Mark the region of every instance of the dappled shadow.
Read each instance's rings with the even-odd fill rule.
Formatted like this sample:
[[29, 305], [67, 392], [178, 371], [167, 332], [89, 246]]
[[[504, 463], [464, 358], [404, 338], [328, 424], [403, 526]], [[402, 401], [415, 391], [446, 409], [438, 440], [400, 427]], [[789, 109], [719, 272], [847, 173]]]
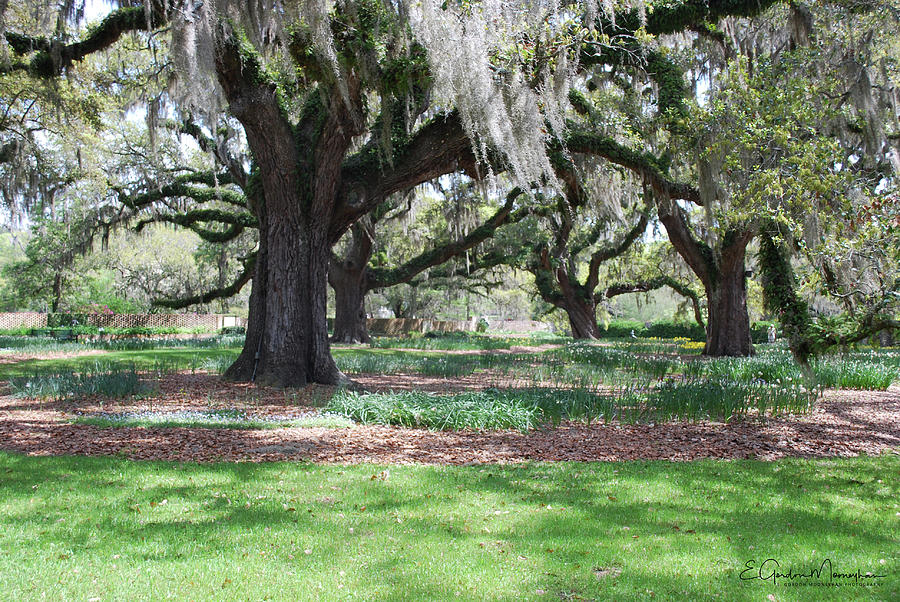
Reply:
[[[412, 477], [399, 467], [383, 480], [368, 477], [381, 467], [323, 469], [306, 464], [247, 465], [133, 464], [110, 460], [43, 459], [23, 461], [14, 456], [2, 460], [7, 469], [0, 481], [0, 498], [23, 501], [2, 522], [34, 521], [43, 546], [55, 544], [85, 554], [103, 538], [105, 548], [133, 561], [175, 566], [186, 558], [222, 558], [222, 551], [242, 540], [234, 534], [295, 533], [298, 540], [306, 534], [327, 530], [338, 535], [318, 544], [311, 554], [328, 560], [309, 567], [326, 577], [359, 563], [359, 554], [392, 594], [370, 596], [366, 599], [442, 599], [448, 592], [439, 575], [412, 568], [401, 547], [422, 538], [445, 542], [448, 562], [478, 556], [514, 570], [524, 592], [547, 591], [557, 599], [567, 592], [580, 596], [622, 599], [617, 582], [646, 584], [664, 599], [705, 599], [711, 594], [709, 581], [680, 576], [675, 566], [647, 566], [643, 559], [648, 545], [657, 558], [671, 545], [682, 551], [714, 545], [716, 566], [687, 567], [706, 578], [736, 580], [746, 560], [791, 550], [789, 561], [804, 560], [807, 550], [795, 551], [793, 542], [815, 543], [825, 553], [850, 554], [842, 545], [889, 550], [897, 546], [881, 516], [857, 514], [855, 506], [889, 505], [898, 484], [875, 463], [799, 463], [698, 462], [687, 470], [664, 463], [553, 464], [475, 467], [458, 470], [416, 471]], [[268, 567], [275, 571], [299, 566], [306, 557], [303, 543], [281, 537]], [[66, 509], [66, 491], [91, 491], [92, 512], [74, 513]], [[555, 578], [559, 566], [578, 566], [582, 579]], [[36, 492], [48, 500], [38, 509], [24, 502]], [[617, 569], [609, 578], [594, 576], [599, 566]], [[372, 531], [379, 531], [384, 547], [372, 548]], [[779, 494], [770, 504], [759, 491]], [[752, 593], [760, 600], [766, 591], [758, 588]], [[396, 545], [382, 534], [394, 532]]]
[[33, 454], [124, 455], [133, 459], [262, 461], [266, 460], [305, 459], [320, 462], [358, 463], [363, 462], [454, 464], [519, 462], [525, 460], [580, 461], [653, 459], [688, 460], [703, 458], [755, 458], [852, 456], [861, 453], [876, 453], [900, 446], [900, 438], [894, 426], [885, 431], [785, 420], [747, 421], [729, 424], [703, 423], [671, 423], [655, 425], [573, 424], [527, 433], [511, 431], [481, 432], [441, 432], [389, 426], [360, 426], [349, 428], [291, 428], [271, 430], [180, 428], [102, 428], [63, 422], [59, 414], [55, 422], [39, 411], [5, 412], [0, 421], [0, 448]]
[[[673, 422], [660, 424], [570, 423], [527, 433], [512, 431], [474, 432], [435, 432], [422, 429], [385, 426], [359, 426], [351, 428], [291, 428], [271, 430], [249, 430], [186, 428], [103, 428], [69, 423], [75, 413], [239, 409], [255, 416], [305, 416], [326, 404], [335, 391], [334, 387], [312, 386], [292, 391], [227, 382], [212, 374], [181, 374], [165, 375], [153, 382], [153, 391], [137, 397], [112, 400], [97, 397], [54, 403], [0, 396], [0, 448], [41, 455], [123, 455], [133, 459], [270, 461], [303, 459], [319, 462], [460, 464], [574, 460], [579, 461], [661, 459], [681, 461], [705, 458], [757, 458], [854, 456], [861, 453], [874, 454], [900, 447], [900, 391], [828, 391], [810, 414], [801, 417], [749, 418], [727, 424], [712, 422]], [[386, 388], [417, 388], [429, 377], [391, 375], [382, 377], [363, 377], [369, 387], [377, 382]], [[455, 384], [468, 389], [467, 379], [433, 378], [433, 385], [448, 390]]]

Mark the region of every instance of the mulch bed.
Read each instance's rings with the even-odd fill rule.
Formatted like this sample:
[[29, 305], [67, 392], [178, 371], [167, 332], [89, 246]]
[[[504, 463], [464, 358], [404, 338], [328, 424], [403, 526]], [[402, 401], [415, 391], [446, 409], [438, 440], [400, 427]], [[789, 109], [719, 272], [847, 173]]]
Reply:
[[[306, 460], [326, 463], [449, 464], [509, 463], [525, 461], [608, 461], [654, 459], [681, 461], [705, 458], [753, 458], [769, 460], [786, 457], [843, 457], [863, 454], [900, 453], [900, 387], [883, 392], [857, 391], [828, 391], [809, 416], [755, 419], [727, 424], [707, 422], [643, 425], [567, 423], [555, 428], [528, 433], [512, 431], [484, 432], [441, 432], [389, 426], [360, 426], [349, 428], [289, 428], [273, 430], [248, 430], [185, 428], [103, 428], [69, 423], [74, 413], [233, 408], [257, 415], [300, 416], [325, 403], [333, 389], [314, 385], [294, 392], [226, 382], [209, 374], [175, 374], [160, 379], [158, 392], [142, 399], [117, 401], [86, 399], [73, 403], [52, 404], [0, 395], [0, 448], [35, 455], [118, 455], [139, 460], [238, 461]], [[356, 378], [366, 388], [382, 390], [415, 388], [441, 391], [478, 388], [478, 380], [429, 378], [416, 375], [391, 375]]]

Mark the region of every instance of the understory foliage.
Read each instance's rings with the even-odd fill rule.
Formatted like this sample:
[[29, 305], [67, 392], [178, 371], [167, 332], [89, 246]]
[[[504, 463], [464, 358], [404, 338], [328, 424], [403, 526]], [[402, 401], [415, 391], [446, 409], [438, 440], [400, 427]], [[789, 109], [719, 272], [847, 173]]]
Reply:
[[[170, 341], [155, 347], [147, 340], [138, 348], [108, 349], [100, 361], [96, 356], [17, 362], [5, 366], [0, 376], [9, 379], [13, 394], [25, 398], [68, 403], [67, 407], [124, 402], [149, 407], [148, 412], [115, 413], [77, 412], [76, 421], [106, 427], [288, 428], [318, 426], [346, 426], [335, 415], [365, 424], [389, 424], [445, 430], [537, 429], [567, 421], [618, 423], [661, 423], [673, 421], [732, 421], [810, 412], [824, 388], [885, 390], [900, 379], [900, 357], [896, 350], [858, 351], [826, 356], [811, 363], [817, 382], [813, 387], [783, 345], [764, 346], [754, 358], [686, 359], [688, 340], [647, 339], [610, 344], [571, 343], [543, 352], [459, 354], [373, 349], [340, 349], [336, 352], [339, 368], [364, 382], [369, 375], [418, 375], [448, 379], [456, 385], [473, 379], [480, 389], [455, 392], [362, 393], [348, 390], [328, 391], [323, 416], [308, 406], [297, 408], [286, 397], [285, 416], [256, 413], [253, 407], [235, 408], [237, 401], [209, 397], [210, 414], [180, 414], [154, 410], [158, 384], [174, 373], [222, 373], [233, 361], [237, 340], [224, 338], [214, 342]], [[23, 348], [28, 353], [83, 350], [97, 347], [96, 343]], [[435, 343], [446, 342], [445, 348], [454, 348], [452, 339], [434, 338]], [[22, 349], [7, 349], [12, 358]]]

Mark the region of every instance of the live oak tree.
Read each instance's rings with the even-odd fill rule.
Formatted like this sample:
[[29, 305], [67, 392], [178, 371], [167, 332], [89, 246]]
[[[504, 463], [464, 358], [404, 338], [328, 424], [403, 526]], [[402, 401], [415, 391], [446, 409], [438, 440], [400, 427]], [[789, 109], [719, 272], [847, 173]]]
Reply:
[[[67, 44], [17, 34], [13, 50], [27, 58], [28, 70], [40, 76], [60, 72], [87, 54], [109, 46], [124, 32], [152, 29], [171, 20], [175, 36], [199, 42], [176, 58], [182, 76], [196, 76], [193, 85], [205, 81], [217, 87], [230, 114], [241, 123], [253, 156], [255, 196], [260, 202], [253, 214], [261, 233], [257, 254], [246, 346], [229, 375], [282, 385], [300, 385], [310, 381], [332, 383], [342, 380], [330, 355], [325, 324], [326, 275], [331, 246], [355, 222], [391, 194], [468, 165], [474, 171], [476, 153], [486, 158], [489, 149], [504, 141], [517, 151], [501, 156], [523, 180], [540, 176], [543, 147], [540, 111], [526, 112], [514, 123], [503, 102], [487, 97], [458, 111], [421, 116], [433, 71], [442, 69], [409, 32], [418, 25], [422, 41], [441, 42], [437, 26], [460, 30], [467, 22], [482, 37], [469, 58], [480, 59], [483, 69], [466, 68], [481, 79], [471, 82], [475, 92], [488, 96], [495, 88], [489, 72], [489, 33], [483, 17], [429, 5], [414, 8], [370, 2], [340, 3], [332, 13], [310, 5], [283, 28], [276, 18], [289, 19], [292, 8], [286, 5], [266, 14], [249, 14], [226, 2], [182, 6], [177, 14], [167, 6], [127, 7], [114, 11], [79, 43]], [[474, 150], [469, 140], [476, 128], [493, 127]], [[446, 72], [450, 98], [461, 82], [452, 81], [459, 73]], [[196, 65], [187, 60], [195, 50], [199, 58]], [[275, 49], [265, 43], [274, 40], [280, 43]]]
[[[707, 355], [746, 355], [752, 352], [746, 303], [747, 251], [765, 221], [774, 214], [802, 221], [802, 216], [817, 215], [821, 207], [807, 203], [808, 193], [791, 199], [778, 192], [780, 180], [805, 180], [807, 192], [823, 188], [841, 178], [833, 173], [835, 165], [848, 165], [882, 143], [864, 140], [840, 160], [829, 153], [838, 131], [848, 129], [832, 119], [826, 102], [815, 102], [805, 85], [847, 104], [860, 136], [872, 138], [874, 112], [871, 85], [858, 85], [873, 79], [857, 60], [841, 60], [841, 41], [819, 44], [824, 58], [815, 64], [819, 72], [797, 68], [798, 58], [814, 38], [810, 8], [798, 2], [764, 13], [778, 2], [761, 2], [737, 11], [711, 2], [704, 22], [695, 22], [691, 28], [697, 36], [671, 49], [646, 35], [609, 70], [608, 47], [597, 53], [586, 45], [581, 63], [587, 68], [595, 63], [603, 67], [590, 71], [585, 96], [573, 92], [573, 102], [583, 119], [567, 129], [567, 149], [589, 148], [596, 155], [635, 171], [655, 190], [659, 217], [672, 243], [703, 284], [708, 302]], [[655, 13], [648, 14], [644, 34], [673, 34], [672, 20]], [[893, 3], [862, 3], [850, 11], [831, 2], [844, 19], [853, 14], [871, 15]], [[644, 61], [643, 73], [618, 68], [636, 60]], [[698, 82], [703, 82], [709, 99], [701, 106], [691, 102], [701, 94]], [[847, 83], [838, 74], [849, 68], [856, 78]], [[867, 48], [872, 37], [862, 37], [857, 46]], [[613, 36], [623, 25], [621, 20], [608, 29]], [[690, 73], [693, 87], [687, 87], [685, 73]], [[765, 190], [766, 183], [775, 183], [774, 190]], [[825, 89], [826, 82], [838, 89]]]
[[[569, 50], [589, 47], [592, 64], [642, 67], [662, 81], [670, 66], [659, 53], [642, 54], [631, 41], [700, 26], [723, 15], [755, 13], [768, 2], [667, 2], [647, 11], [627, 9], [615, 16], [589, 8], [585, 12], [594, 34], [566, 36], [564, 14], [536, 6], [524, 11], [515, 3], [383, 3], [373, 0], [336, 3], [330, 12], [323, 3], [257, 5], [226, 1], [170, 3], [158, 0], [147, 5], [118, 8], [76, 42], [12, 31], [5, 35], [16, 58], [7, 68], [53, 78], [87, 56], [112, 46], [123, 34], [171, 25], [173, 60], [180, 85], [179, 105], [183, 110], [224, 107], [241, 125], [252, 155], [250, 211], [261, 234], [255, 260], [246, 345], [229, 376], [280, 385], [301, 385], [307, 382], [335, 383], [343, 380], [330, 355], [325, 322], [325, 291], [331, 246], [357, 221], [393, 194], [447, 173], [506, 170], [518, 184], [557, 187], [551, 147], [565, 160], [566, 146], [576, 139], [564, 132], [563, 108], [575, 61], [569, 61]], [[658, 168], [651, 178], [653, 187], [671, 193], [674, 186]], [[666, 105], [672, 97], [671, 80], [665, 80], [660, 93]]]
[[[427, 249], [393, 265], [383, 262], [374, 266], [371, 261], [377, 241], [375, 228], [390, 209], [384, 205], [353, 225], [348, 246], [342, 257], [333, 255], [329, 271], [329, 280], [335, 292], [335, 317], [332, 340], [348, 343], [369, 341], [364, 306], [366, 295], [373, 291], [382, 290], [411, 282], [427, 270], [467, 253], [493, 236], [497, 230], [505, 225], [516, 223], [533, 212], [531, 207], [521, 203], [521, 190], [515, 189], [506, 196], [504, 203], [487, 218], [480, 222], [473, 218], [470, 227], [462, 227], [462, 221], [458, 215], [449, 220], [450, 231], [432, 237]], [[471, 198], [473, 187], [470, 182], [462, 186], [469, 194], [457, 189], [453, 194], [466, 196], [449, 205], [457, 206], [461, 201], [470, 211], [481, 205]]]
[[[759, 263], [768, 306], [779, 315], [798, 360], [804, 365], [811, 354], [861, 339], [882, 328], [895, 326], [897, 280], [892, 276], [897, 239], [884, 224], [891, 224], [889, 194], [895, 187], [896, 174], [892, 161], [891, 129], [896, 119], [896, 74], [877, 58], [878, 44], [873, 42], [876, 30], [895, 43], [900, 4], [877, 2], [849, 11], [837, 3], [790, 7], [789, 35], [781, 34], [789, 43], [783, 50], [730, 61], [724, 74], [719, 98], [713, 97], [704, 128], [713, 134], [705, 146], [708, 171], [729, 174], [718, 180], [714, 194], [728, 202], [712, 210], [713, 221], [740, 224], [748, 236], [760, 235]], [[789, 250], [811, 265], [815, 278], [807, 279], [808, 291], [837, 298], [846, 311], [844, 318], [811, 320], [794, 290]], [[862, 215], [859, 234], [854, 232], [853, 220]]]
[[[638, 199], [643, 197], [627, 179], [623, 183], [615, 177], [604, 178], [604, 188], [612, 189], [612, 194], [633, 198], [609, 200], [592, 204], [574, 193], [558, 197], [556, 210], [547, 215], [549, 240], [535, 245], [531, 256], [525, 263], [525, 267], [534, 274], [537, 291], [545, 302], [565, 312], [568, 318], [572, 335], [575, 339], [596, 339], [602, 336], [597, 320], [597, 307], [605, 298], [605, 286], [600, 289], [602, 264], [624, 254], [644, 233], [650, 220], [649, 207]], [[633, 213], [624, 232], [617, 232], [617, 221], [597, 209], [601, 207], [625, 207]]]

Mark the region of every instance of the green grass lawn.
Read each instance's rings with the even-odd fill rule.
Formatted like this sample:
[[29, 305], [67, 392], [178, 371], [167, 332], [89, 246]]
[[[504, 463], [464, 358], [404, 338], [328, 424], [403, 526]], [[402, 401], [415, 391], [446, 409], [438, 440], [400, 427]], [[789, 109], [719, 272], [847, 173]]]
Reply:
[[79, 372], [85, 370], [92, 370], [98, 363], [110, 366], [133, 366], [138, 370], [161, 369], [165, 371], [190, 370], [205, 370], [208, 362], [228, 358], [237, 358], [240, 348], [209, 348], [205, 349], [177, 348], [160, 349], [117, 351], [110, 351], [77, 357], [46, 359], [31, 359], [9, 364], [0, 364], [0, 380], [7, 380], [13, 377], [28, 376], [37, 373], [70, 372]]
[[[897, 455], [837, 460], [736, 461], [529, 464], [513, 466], [434, 467], [329, 466], [300, 463], [202, 465], [69, 457], [35, 458], [0, 452], [0, 590], [4, 599], [164, 599], [279, 600], [356, 598], [366, 600], [547, 599], [673, 599], [767, 600], [848, 599], [900, 599], [900, 504]], [[884, 574], [873, 587], [790, 587], [787, 580], [741, 580], [746, 563], [776, 558], [783, 572], [808, 572], [830, 558], [835, 572]]]

